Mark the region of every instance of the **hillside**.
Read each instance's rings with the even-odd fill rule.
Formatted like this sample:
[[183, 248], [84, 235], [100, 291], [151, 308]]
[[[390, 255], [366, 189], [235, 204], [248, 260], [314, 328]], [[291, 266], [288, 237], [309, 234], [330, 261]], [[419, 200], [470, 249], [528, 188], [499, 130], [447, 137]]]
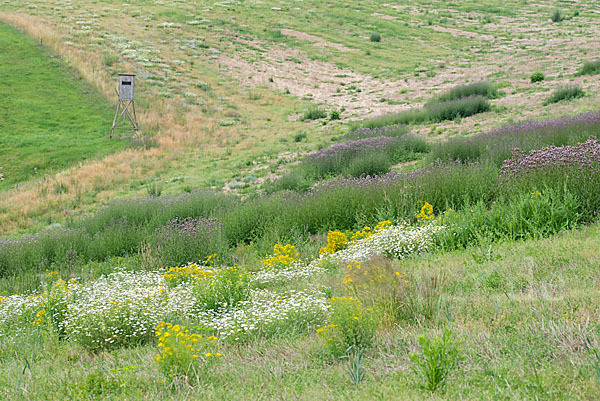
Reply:
[[[472, 135], [507, 122], [594, 110], [598, 105], [596, 80], [574, 74], [584, 62], [596, 59], [594, 27], [598, 19], [591, 4], [565, 5], [559, 9], [565, 19], [554, 24], [550, 18], [556, 8], [553, 2], [509, 5], [501, 2], [415, 3], [395, 7], [369, 0], [351, 8], [344, 3], [299, 2], [293, 6], [272, 2], [167, 2], [161, 3], [80, 1], [76, 4], [35, 1], [25, 8], [9, 0], [0, 6], [3, 20], [21, 27], [62, 55], [109, 99], [114, 98], [115, 74], [126, 70], [139, 74], [138, 108], [144, 132], [157, 135], [158, 148], [132, 151], [109, 158], [91, 168], [85, 166], [60, 175], [68, 191], [44, 197], [47, 187], [39, 182], [0, 194], [1, 231], [42, 225], [49, 213], [54, 221], [78, 213], [115, 196], [142, 195], [155, 180], [165, 193], [174, 193], [191, 188], [247, 186], [279, 172], [279, 166], [298, 152], [324, 146], [344, 125], [344, 121], [422, 106], [430, 97], [458, 84], [487, 80], [499, 86], [503, 96], [493, 102], [491, 112], [453, 122], [418, 125], [412, 129], [436, 138], [460, 134]], [[313, 103], [323, 103], [326, 109], [344, 109], [341, 122], [322, 127], [296, 121]], [[583, 98], [542, 106], [550, 91], [567, 83], [580, 85], [586, 94]], [[545, 74], [546, 80], [533, 85], [528, 78], [536, 70]], [[370, 42], [371, 33], [380, 33], [381, 42]]]
[[[0, 62], [2, 103], [0, 129], [0, 366], [0, 399], [79, 400], [211, 399], [594, 400], [600, 395], [600, 269], [600, 120], [598, 80], [600, 65], [595, 30], [599, 20], [594, 4], [569, 2], [432, 1], [384, 2], [255, 1], [33, 0], [27, 4], [6, 0], [0, 8]], [[110, 140], [101, 136], [112, 115], [118, 73], [136, 73], [136, 100], [142, 135]]]

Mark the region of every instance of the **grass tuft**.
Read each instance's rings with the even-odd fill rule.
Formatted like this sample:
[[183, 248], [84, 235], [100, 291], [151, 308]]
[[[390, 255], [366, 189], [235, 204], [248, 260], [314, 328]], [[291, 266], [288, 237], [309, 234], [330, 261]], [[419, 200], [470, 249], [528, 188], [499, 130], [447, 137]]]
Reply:
[[583, 97], [585, 93], [579, 86], [575, 85], [569, 85], [558, 88], [544, 101], [544, 105], [555, 103], [562, 101], [566, 101], [578, 98]]

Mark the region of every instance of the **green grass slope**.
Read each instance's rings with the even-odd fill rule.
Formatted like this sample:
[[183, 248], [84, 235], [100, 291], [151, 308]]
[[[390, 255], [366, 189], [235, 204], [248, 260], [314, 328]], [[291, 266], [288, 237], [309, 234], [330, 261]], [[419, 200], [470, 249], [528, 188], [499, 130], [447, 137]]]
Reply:
[[112, 109], [101, 96], [60, 61], [29, 37], [6, 25], [0, 25], [0, 76], [3, 80], [0, 84], [0, 165], [4, 180], [0, 182], [0, 188], [35, 177], [48, 170], [57, 171], [77, 162], [108, 153], [113, 149], [123, 148], [125, 142], [115, 140], [110, 142], [104, 138], [104, 129], [112, 120]]

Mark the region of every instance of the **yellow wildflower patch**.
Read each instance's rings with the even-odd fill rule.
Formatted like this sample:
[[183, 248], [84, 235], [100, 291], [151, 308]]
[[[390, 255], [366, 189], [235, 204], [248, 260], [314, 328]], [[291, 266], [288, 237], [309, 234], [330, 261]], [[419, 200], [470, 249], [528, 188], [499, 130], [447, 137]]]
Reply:
[[299, 254], [294, 246], [290, 244], [283, 245], [279, 244], [274, 244], [274, 254], [270, 256], [263, 261], [263, 266], [270, 269], [275, 268], [280, 268], [290, 266], [300, 261]]

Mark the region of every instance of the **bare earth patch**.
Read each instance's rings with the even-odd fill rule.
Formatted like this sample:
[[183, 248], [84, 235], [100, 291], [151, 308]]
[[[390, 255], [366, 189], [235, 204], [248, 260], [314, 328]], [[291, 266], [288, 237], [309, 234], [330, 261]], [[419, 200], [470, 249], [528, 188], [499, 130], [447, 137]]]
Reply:
[[353, 49], [340, 44], [326, 41], [321, 38], [317, 36], [289, 29], [282, 29], [280, 32], [285, 35], [295, 37], [299, 39], [315, 43], [315, 45], [325, 47], [330, 47], [338, 50], [344, 52], [355, 51], [358, 49]]

